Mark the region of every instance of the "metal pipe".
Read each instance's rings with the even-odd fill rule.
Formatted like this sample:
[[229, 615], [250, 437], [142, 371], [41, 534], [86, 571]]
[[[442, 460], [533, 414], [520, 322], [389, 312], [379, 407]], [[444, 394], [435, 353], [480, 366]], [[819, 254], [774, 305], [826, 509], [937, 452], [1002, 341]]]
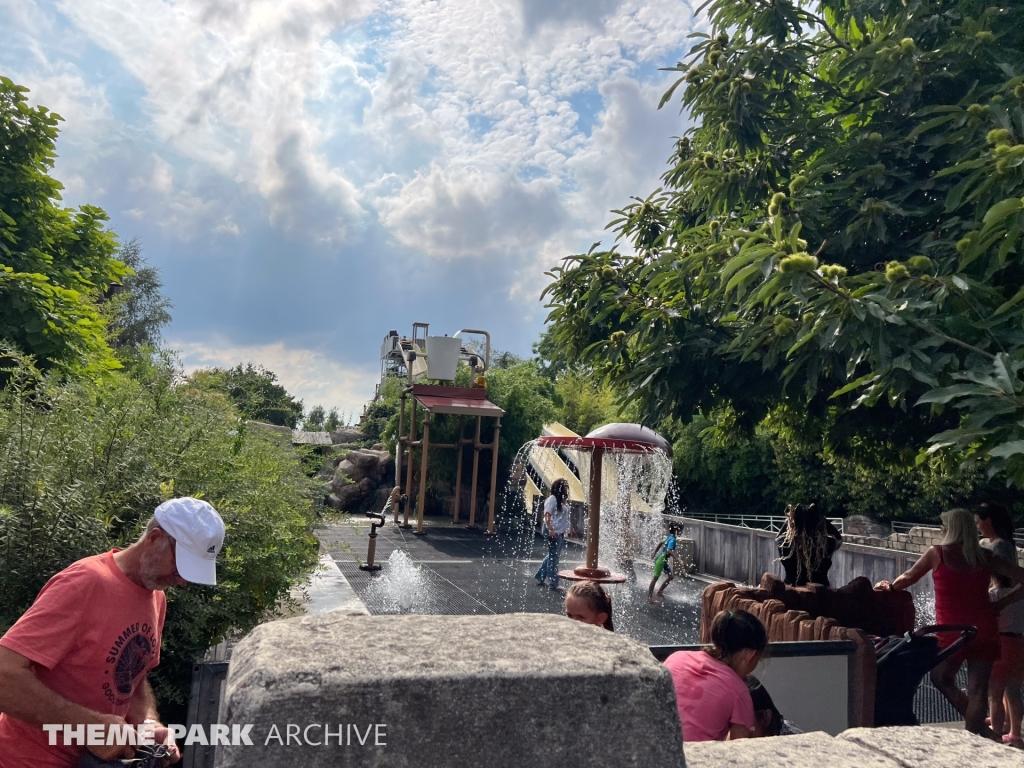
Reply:
[[498, 465], [498, 452], [500, 429], [500, 417], [497, 417], [495, 425], [495, 429], [491, 455], [492, 461], [490, 487], [490, 500], [488, 516], [488, 525], [486, 533], [490, 535], [496, 534], [494, 529], [496, 506], [496, 484]]
[[366, 512], [366, 516], [375, 520], [371, 525], [371, 530], [369, 537], [367, 560], [365, 564], [359, 566], [359, 569], [369, 571], [380, 570], [382, 566], [375, 563], [375, 553], [377, 533], [377, 528], [384, 526], [386, 522], [383, 513], [374, 512]]
[[481, 417], [477, 416], [476, 421], [471, 487], [470, 518], [466, 529], [476, 529], [475, 520], [477, 497], [477, 487], [478, 475], [479, 455], [480, 447], [479, 447], [481, 424]]
[[402, 438], [404, 430], [404, 424], [407, 394], [403, 391], [401, 397], [400, 418], [397, 432], [398, 436], [396, 443], [395, 474], [396, 485], [401, 487], [402, 479], [402, 465], [403, 451]]
[[423, 527], [428, 458], [429, 454], [430, 412], [425, 409], [423, 421], [423, 433], [421, 453], [421, 463], [419, 484], [417, 516], [417, 526], [414, 533], [421, 535], [425, 532]]
[[586, 560], [588, 569], [598, 569], [598, 558], [601, 496], [602, 484], [603, 457], [606, 450], [602, 447], [597, 447], [592, 451], [590, 478], [590, 489], [588, 501], [588, 516], [587, 549]]
[[490, 368], [490, 352], [491, 346], [490, 339], [490, 335], [487, 331], [472, 329], [461, 329], [452, 335], [457, 336], [463, 333], [467, 333], [483, 335], [486, 339], [485, 350], [485, 371]]
[[459, 419], [458, 437], [456, 441], [457, 449], [457, 474], [455, 486], [455, 496], [453, 508], [453, 524], [457, 524], [459, 519], [461, 495], [462, 472], [463, 456], [463, 439], [464, 423], [465, 417], [460, 414]]
[[[408, 442], [409, 448], [405, 489], [404, 494], [411, 495], [412, 489], [413, 467], [413, 442], [415, 441], [417, 401], [413, 397], [411, 408], [411, 413], [409, 425], [410, 429]], [[409, 504], [406, 504], [403, 513], [403, 519], [402, 528], [407, 529], [411, 527], [409, 520]]]

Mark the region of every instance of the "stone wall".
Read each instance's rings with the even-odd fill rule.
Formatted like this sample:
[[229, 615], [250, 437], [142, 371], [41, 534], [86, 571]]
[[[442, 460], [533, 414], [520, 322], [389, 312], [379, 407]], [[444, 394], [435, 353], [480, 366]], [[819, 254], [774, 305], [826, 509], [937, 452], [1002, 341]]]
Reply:
[[687, 745], [688, 765], [692, 768], [744, 768], [758, 766], [794, 768], [905, 768], [920, 766], [931, 768], [963, 768], [970, 765], [979, 768], [1020, 768], [1024, 761], [1020, 751], [963, 731], [937, 727], [890, 727], [874, 729], [850, 729], [833, 738], [821, 732], [779, 737], [718, 742], [703, 742]]
[[[234, 649], [220, 722], [229, 726], [251, 725], [252, 745], [218, 746], [216, 764], [219, 768], [349, 766], [420, 768], [520, 768], [524, 766], [648, 766], [686, 768], [672, 677], [644, 646], [620, 635], [553, 615], [515, 614], [488, 616], [362, 616], [337, 613], [278, 621], [259, 626]], [[324, 723], [346, 743], [323, 745]], [[351, 742], [349, 725], [368, 735], [363, 743]], [[275, 725], [283, 741], [266, 740]], [[287, 743], [288, 725], [294, 725], [295, 741]]]
[[[940, 544], [943, 537], [941, 529], [925, 526], [917, 526], [912, 528], [906, 533], [894, 533], [888, 536], [870, 536], [845, 534], [843, 538], [844, 543], [852, 543], [910, 553], [921, 554], [932, 546]], [[1018, 547], [1018, 563], [1024, 567], [1024, 549]]]

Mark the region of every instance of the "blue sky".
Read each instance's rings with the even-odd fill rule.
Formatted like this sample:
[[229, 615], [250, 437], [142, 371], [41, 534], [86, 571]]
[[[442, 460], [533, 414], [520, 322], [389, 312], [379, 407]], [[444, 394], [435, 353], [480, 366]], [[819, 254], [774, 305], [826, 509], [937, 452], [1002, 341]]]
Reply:
[[101, 205], [121, 238], [139, 237], [147, 259], [161, 271], [175, 317], [165, 336], [188, 368], [253, 361], [270, 367], [306, 403], [357, 411], [374, 390], [381, 338], [392, 328], [406, 334], [414, 321], [430, 322], [432, 332], [450, 333], [464, 326], [488, 329], [496, 347], [527, 355], [546, 314], [539, 300], [546, 269], [602, 239], [610, 210], [653, 190], [683, 123], [675, 108], [655, 109], [671, 75], [657, 70], [685, 53], [688, 34], [704, 26], [683, 0], [117, 0], [0, 0], [5, 42], [0, 49], [0, 73], [31, 89], [30, 99], [64, 116], [56, 175], [66, 186], [66, 203]]

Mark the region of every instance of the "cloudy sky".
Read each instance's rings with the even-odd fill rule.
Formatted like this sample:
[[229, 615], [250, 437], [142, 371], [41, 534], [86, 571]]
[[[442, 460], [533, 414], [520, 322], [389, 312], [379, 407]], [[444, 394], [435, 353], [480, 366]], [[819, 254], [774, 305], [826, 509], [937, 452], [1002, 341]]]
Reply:
[[548, 268], [602, 238], [610, 210], [654, 189], [682, 122], [675, 108], [655, 109], [671, 74], [657, 71], [684, 55], [690, 33], [704, 25], [682, 0], [0, 0], [0, 73], [31, 89], [30, 99], [64, 116], [56, 175], [65, 184], [67, 203], [101, 205], [121, 238], [140, 237], [146, 258], [161, 270], [175, 316], [166, 336], [188, 367], [256, 362], [269, 367], [304, 401], [356, 411], [373, 392], [381, 340], [390, 328], [408, 334], [414, 321], [430, 322], [432, 333], [451, 333], [464, 326], [489, 329], [496, 347], [527, 355], [546, 314], [538, 299]]

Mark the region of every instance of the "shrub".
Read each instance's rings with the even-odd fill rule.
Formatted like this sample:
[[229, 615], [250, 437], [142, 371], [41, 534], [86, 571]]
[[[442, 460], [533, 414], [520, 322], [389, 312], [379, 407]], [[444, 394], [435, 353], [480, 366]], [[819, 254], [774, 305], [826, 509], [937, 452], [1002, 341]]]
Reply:
[[230, 634], [245, 632], [277, 612], [288, 601], [291, 588], [305, 579], [317, 562], [317, 545], [309, 533], [312, 487], [293, 457], [256, 431], [249, 432], [226, 396], [185, 383], [167, 361], [134, 363], [134, 376], [113, 372], [96, 381], [63, 382], [38, 372], [26, 359], [7, 349], [0, 353], [13, 360], [8, 385], [0, 394], [0, 625], [10, 625], [28, 608], [38, 591], [52, 575], [75, 560], [134, 540], [158, 503], [171, 496], [203, 496], [217, 508], [227, 525], [227, 538], [218, 566], [218, 586], [168, 590], [168, 608], [160, 667], [151, 678], [166, 715], [187, 701], [192, 663], [209, 647]]

